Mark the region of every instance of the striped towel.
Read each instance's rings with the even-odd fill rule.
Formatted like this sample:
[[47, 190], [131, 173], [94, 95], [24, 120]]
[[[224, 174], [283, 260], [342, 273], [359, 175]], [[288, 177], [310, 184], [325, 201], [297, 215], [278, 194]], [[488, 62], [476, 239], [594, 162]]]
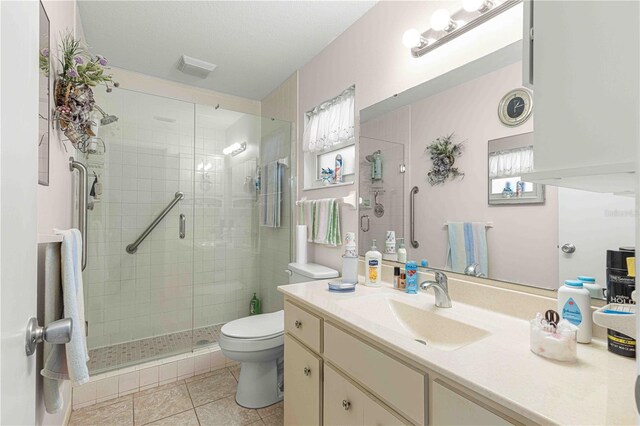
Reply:
[[260, 226], [276, 228], [281, 226], [282, 200], [282, 191], [284, 176], [284, 165], [275, 161], [262, 167], [261, 172], [260, 199]]
[[472, 222], [447, 222], [449, 242], [447, 261], [447, 267], [455, 272], [464, 273], [467, 266], [476, 263], [480, 264], [480, 272], [488, 277], [488, 251], [486, 235], [486, 227], [484, 223]]
[[308, 241], [313, 243], [327, 245], [332, 247], [336, 247], [342, 245], [340, 230], [340, 214], [339, 201], [334, 198], [328, 199], [304, 201], [304, 216], [308, 231]]

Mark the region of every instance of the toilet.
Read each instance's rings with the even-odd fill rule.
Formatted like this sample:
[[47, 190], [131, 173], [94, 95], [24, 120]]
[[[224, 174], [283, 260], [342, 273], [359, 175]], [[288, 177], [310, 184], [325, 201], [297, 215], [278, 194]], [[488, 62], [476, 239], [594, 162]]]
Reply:
[[[265, 407], [283, 400], [284, 390], [283, 370], [284, 364], [284, 310], [275, 312], [257, 315], [242, 318], [229, 322], [222, 327], [219, 342], [220, 347], [225, 357], [240, 362], [241, 367], [236, 394], [236, 402], [243, 407], [255, 409]], [[295, 283], [334, 278], [339, 276], [337, 271], [323, 266], [311, 263], [304, 264], [290, 263], [287, 272], [289, 276], [289, 283]]]

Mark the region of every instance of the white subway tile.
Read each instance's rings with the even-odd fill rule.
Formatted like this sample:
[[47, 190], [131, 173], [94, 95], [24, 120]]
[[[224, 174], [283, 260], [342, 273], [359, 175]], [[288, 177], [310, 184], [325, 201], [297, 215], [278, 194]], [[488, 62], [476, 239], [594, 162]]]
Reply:
[[89, 382], [79, 386], [73, 387], [72, 394], [73, 407], [76, 408], [81, 404], [96, 403], [96, 383]]
[[122, 395], [133, 390], [137, 391], [140, 385], [139, 382], [139, 371], [135, 371], [125, 374], [119, 376], [119, 394]]
[[177, 362], [171, 362], [163, 364], [159, 367], [159, 382], [169, 382], [177, 380]]
[[155, 367], [147, 368], [139, 370], [140, 374], [140, 388], [156, 384], [159, 382], [159, 366], [153, 366]]
[[114, 397], [118, 395], [119, 391], [119, 379], [116, 375], [116, 377], [111, 377], [96, 381], [96, 396], [98, 401], [102, 400], [111, 399], [108, 397]]

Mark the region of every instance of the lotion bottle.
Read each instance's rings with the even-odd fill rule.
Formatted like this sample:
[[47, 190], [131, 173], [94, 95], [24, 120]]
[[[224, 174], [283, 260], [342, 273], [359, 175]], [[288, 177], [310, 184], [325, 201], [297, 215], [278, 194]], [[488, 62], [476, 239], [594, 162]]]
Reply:
[[365, 264], [366, 270], [365, 285], [373, 287], [381, 287], [381, 263], [382, 257], [381, 253], [377, 249], [376, 244], [376, 240], [373, 238], [371, 250], [365, 254]]
[[399, 238], [398, 241], [397, 260], [397, 261], [401, 263], [406, 264], [407, 260], [407, 253], [404, 242], [404, 238]]

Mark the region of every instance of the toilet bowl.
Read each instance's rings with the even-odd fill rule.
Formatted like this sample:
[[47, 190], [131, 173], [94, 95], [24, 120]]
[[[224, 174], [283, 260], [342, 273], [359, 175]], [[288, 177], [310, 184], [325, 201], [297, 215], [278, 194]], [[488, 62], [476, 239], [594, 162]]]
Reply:
[[236, 395], [236, 402], [240, 405], [247, 408], [259, 408], [269, 406], [282, 400], [283, 394], [282, 371], [277, 371], [282, 369], [284, 349], [284, 310], [272, 313], [252, 316], [229, 322], [222, 327], [219, 342], [220, 347], [225, 357], [240, 362], [241, 366]]
[[[220, 347], [226, 358], [241, 362], [241, 367], [236, 394], [236, 402], [240, 405], [247, 408], [261, 408], [277, 403], [283, 399], [284, 391], [283, 365], [284, 357], [284, 310], [272, 313], [250, 316], [229, 322], [222, 327], [219, 342]], [[332, 269], [312, 263], [304, 264], [290, 263], [288, 271], [290, 283], [310, 281], [338, 277], [338, 272]]]

